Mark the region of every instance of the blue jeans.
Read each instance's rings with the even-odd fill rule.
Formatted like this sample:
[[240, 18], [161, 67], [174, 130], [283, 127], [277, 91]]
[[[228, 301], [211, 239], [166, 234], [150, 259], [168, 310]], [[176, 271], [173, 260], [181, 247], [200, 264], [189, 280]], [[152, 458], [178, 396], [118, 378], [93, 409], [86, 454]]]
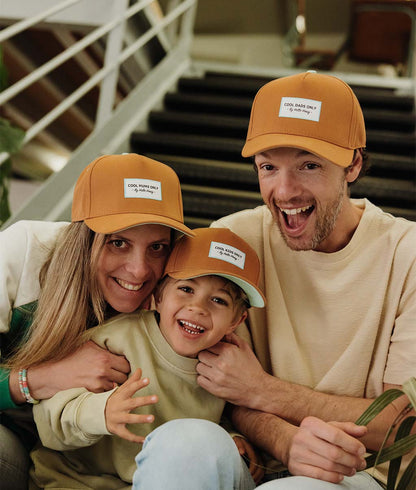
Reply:
[[352, 477], [345, 477], [341, 483], [335, 484], [311, 478], [299, 476], [292, 476], [275, 480], [273, 480], [258, 486], [262, 490], [382, 490], [382, 488], [367, 472], [360, 472]]
[[255, 488], [255, 484], [230, 435], [218, 425], [204, 419], [177, 419], [166, 423], [156, 429], [147, 436], [141, 452], [136, 456], [137, 468], [133, 477], [133, 490], [251, 490]]

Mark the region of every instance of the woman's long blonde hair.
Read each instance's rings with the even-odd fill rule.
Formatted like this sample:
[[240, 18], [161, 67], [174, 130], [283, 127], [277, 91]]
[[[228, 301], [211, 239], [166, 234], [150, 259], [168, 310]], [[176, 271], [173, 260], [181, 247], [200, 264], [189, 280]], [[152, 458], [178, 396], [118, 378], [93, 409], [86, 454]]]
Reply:
[[84, 334], [88, 327], [104, 322], [106, 303], [98, 285], [97, 276], [97, 264], [106, 239], [106, 235], [96, 233], [91, 230], [82, 222], [73, 222], [61, 234], [55, 247], [51, 252], [48, 259], [42, 268], [40, 275], [41, 290], [37, 310], [27, 336], [23, 339], [23, 343], [18, 347], [16, 353], [10, 357], [5, 366], [11, 368], [29, 367], [48, 361], [56, 361], [62, 359], [75, 350], [85, 341]]

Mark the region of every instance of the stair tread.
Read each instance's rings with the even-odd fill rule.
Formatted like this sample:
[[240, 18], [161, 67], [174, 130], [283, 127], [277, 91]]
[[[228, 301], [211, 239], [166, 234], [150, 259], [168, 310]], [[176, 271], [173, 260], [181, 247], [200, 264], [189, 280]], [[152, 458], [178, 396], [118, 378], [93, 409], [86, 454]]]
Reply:
[[[253, 98], [260, 87], [273, 79], [269, 78], [248, 79], [239, 77], [229, 76], [219, 78], [213, 77], [209, 78], [183, 77], [179, 80], [178, 87], [179, 91], [207, 92], [209, 91], [218, 93], [218, 91], [230, 94], [241, 94]], [[381, 89], [356, 86], [349, 84], [363, 107], [367, 106], [372, 107], [382, 106], [380, 107], [399, 107], [410, 111], [414, 110], [415, 104], [412, 95], [397, 93], [388, 89]]]

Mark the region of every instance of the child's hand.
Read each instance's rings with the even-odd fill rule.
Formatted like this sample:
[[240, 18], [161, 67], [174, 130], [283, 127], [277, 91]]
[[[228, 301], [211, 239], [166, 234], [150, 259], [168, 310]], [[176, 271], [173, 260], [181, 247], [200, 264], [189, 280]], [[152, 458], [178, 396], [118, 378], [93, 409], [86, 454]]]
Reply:
[[132, 397], [136, 392], [149, 384], [149, 380], [146, 378], [141, 379], [141, 369], [137, 369], [126, 382], [125, 382], [108, 398], [105, 409], [105, 417], [107, 430], [111, 433], [132, 442], [140, 443], [144, 443], [144, 437], [140, 436], [134, 434], [126, 428], [126, 424], [152, 423], [154, 419], [153, 415], [130, 414], [131, 411], [139, 407], [157, 403], [158, 399], [156, 395], [140, 397]]
[[253, 446], [247, 440], [243, 438], [238, 436], [234, 436], [233, 439], [236, 445], [240, 455], [249, 463], [249, 470], [254, 481], [257, 485], [260, 482], [264, 474], [264, 471], [261, 466], [261, 462], [257, 455]]

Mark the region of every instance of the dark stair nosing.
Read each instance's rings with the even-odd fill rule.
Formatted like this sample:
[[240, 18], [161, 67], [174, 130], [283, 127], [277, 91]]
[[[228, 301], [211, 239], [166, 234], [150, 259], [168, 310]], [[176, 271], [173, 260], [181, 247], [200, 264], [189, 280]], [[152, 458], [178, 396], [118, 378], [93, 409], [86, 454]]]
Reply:
[[158, 151], [166, 153], [175, 153], [187, 156], [192, 156], [214, 158], [218, 158], [233, 161], [241, 161], [241, 155], [242, 141], [238, 139], [192, 135], [193, 136], [179, 134], [167, 133], [150, 133], [133, 132], [130, 138], [130, 142], [132, 149], [138, 153]]
[[[150, 132], [146, 133], [134, 132], [131, 136], [131, 145], [144, 148], [147, 151], [151, 151], [152, 145], [156, 145], [156, 147], [165, 152], [168, 147], [168, 152], [183, 152], [184, 155], [191, 155], [201, 157], [205, 156], [203, 152], [207, 152], [207, 156], [212, 157], [216, 155], [221, 159], [229, 159], [232, 161], [241, 161], [240, 154], [244, 144], [244, 139], [226, 136], [224, 137], [201, 134], [190, 134], [170, 133], [166, 132], [162, 133]], [[392, 154], [403, 155], [411, 157], [415, 154], [416, 148], [415, 137], [402, 134], [384, 131], [368, 131], [367, 147], [370, 154], [372, 150]]]
[[[253, 99], [260, 88], [266, 83], [273, 79], [269, 78], [249, 80], [236, 77], [210, 78], [182, 77], [178, 83], [178, 88], [179, 92], [197, 93], [220, 93], [233, 96], [239, 95]], [[413, 111], [415, 106], [414, 99], [412, 95], [398, 93], [389, 89], [366, 88], [350, 85], [362, 107], [374, 107], [395, 108], [407, 111]]]
[[[245, 137], [248, 128], [249, 118], [237, 115], [221, 114], [211, 112], [213, 108], [210, 104], [208, 112], [196, 111], [194, 106], [191, 112], [175, 110], [155, 110], [150, 112], [149, 117], [149, 124], [152, 129], [157, 130], [175, 131], [188, 130], [195, 133], [208, 130], [213, 132], [220, 133], [221, 131], [241, 137]], [[367, 123], [367, 131], [376, 130], [380, 130], [411, 133], [415, 134], [416, 125], [414, 119], [408, 115], [401, 115], [394, 112], [384, 111], [383, 115], [383, 119], [375, 117], [371, 120], [366, 119]]]
[[193, 158], [155, 153], [148, 153], [147, 156], [171, 166], [180, 177], [181, 182], [208, 182], [212, 185], [214, 181], [217, 187], [236, 188], [243, 190], [253, 190], [258, 192], [259, 188], [257, 175], [252, 165], [248, 165], [245, 163], [239, 163], [198, 158]]
[[[241, 96], [230, 96], [215, 94], [208, 94], [204, 93], [200, 94], [179, 93], [175, 92], [166, 94], [164, 101], [165, 108], [173, 111], [190, 113], [198, 111], [209, 114], [238, 116], [246, 118], [248, 127], [248, 120], [250, 115], [252, 103], [252, 99]], [[368, 108], [363, 107], [363, 112], [367, 128], [374, 126], [387, 128], [396, 126], [398, 129], [410, 132], [415, 130], [416, 122], [416, 115], [415, 110], [403, 111], [396, 109], [389, 109], [384, 103], [377, 106]]]
[[263, 203], [260, 193], [243, 191], [236, 191], [207, 187], [197, 186], [190, 184], [181, 184], [184, 210], [184, 214], [193, 214], [191, 215], [213, 219], [218, 219], [229, 214], [246, 209], [251, 209]]

